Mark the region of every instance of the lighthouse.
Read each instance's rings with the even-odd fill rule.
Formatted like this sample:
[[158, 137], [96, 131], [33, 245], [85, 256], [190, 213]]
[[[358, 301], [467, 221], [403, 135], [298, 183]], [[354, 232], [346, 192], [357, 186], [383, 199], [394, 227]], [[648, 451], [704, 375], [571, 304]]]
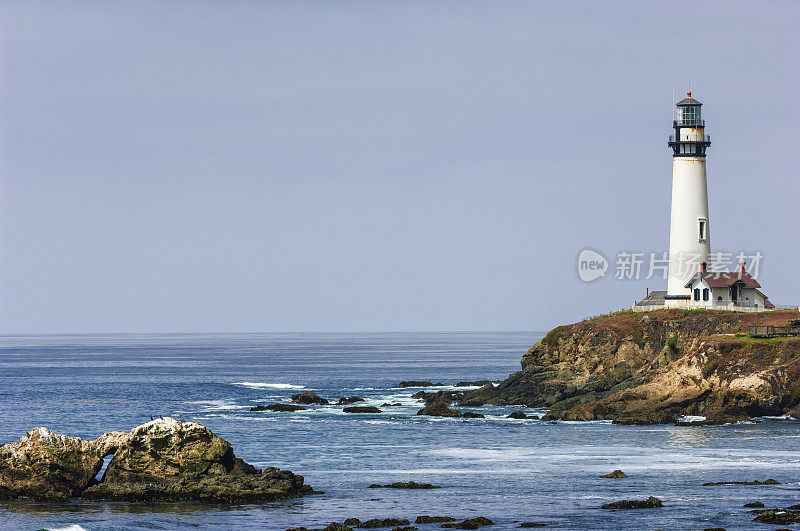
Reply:
[[676, 118], [673, 122], [674, 135], [670, 135], [668, 144], [673, 153], [673, 169], [671, 207], [668, 282], [665, 305], [672, 307], [689, 307], [692, 291], [686, 284], [698, 271], [699, 267], [708, 263], [711, 250], [706, 165], [706, 152], [710, 144], [710, 137], [705, 134], [705, 124], [701, 114], [701, 102], [693, 98], [691, 92], [687, 92], [687, 97], [676, 104], [677, 109]]

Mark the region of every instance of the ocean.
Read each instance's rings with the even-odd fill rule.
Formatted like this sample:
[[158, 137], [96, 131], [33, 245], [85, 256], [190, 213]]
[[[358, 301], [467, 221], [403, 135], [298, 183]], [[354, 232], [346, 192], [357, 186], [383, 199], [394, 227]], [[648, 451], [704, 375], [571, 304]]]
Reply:
[[[129, 430], [155, 416], [179, 416], [205, 425], [232, 444], [237, 456], [258, 467], [277, 466], [302, 475], [320, 494], [287, 501], [244, 505], [160, 504], [75, 501], [65, 504], [38, 503], [31, 500], [0, 501], [0, 527], [7, 529], [284, 529], [300, 526], [316, 528], [347, 518], [409, 518], [424, 514], [468, 518], [485, 515], [497, 524], [489, 529], [512, 529], [524, 521], [546, 523], [545, 529], [746, 529], [775, 527], [756, 524], [742, 504], [760, 500], [768, 507], [784, 507], [800, 502], [800, 422], [769, 417], [755, 423], [711, 427], [619, 426], [604, 422], [557, 422], [507, 419], [514, 407], [460, 408], [486, 414], [485, 419], [449, 419], [415, 416], [422, 404], [411, 397], [419, 388], [398, 389], [400, 380], [427, 380], [453, 385], [460, 380], [501, 380], [518, 369], [521, 356], [542, 333], [407, 333], [0, 336], [0, 442], [14, 442], [30, 428], [43, 425], [58, 433], [93, 439], [110, 430]], [[401, 402], [379, 414], [346, 414], [339, 405], [318, 406], [296, 413], [249, 412], [254, 405], [285, 401], [305, 389], [329, 399], [357, 395], [368, 405]], [[622, 499], [642, 499], [650, 496], [661, 498], [664, 508], [621, 511], [599, 510], [601, 504]], [[411, 480], [439, 485], [437, 490], [368, 489], [369, 484]], [[702, 482], [776, 478], [781, 485], [703, 487]], [[613, 469], [623, 469], [628, 479], [599, 479]], [[419, 525], [420, 530], [439, 529], [439, 525]]]

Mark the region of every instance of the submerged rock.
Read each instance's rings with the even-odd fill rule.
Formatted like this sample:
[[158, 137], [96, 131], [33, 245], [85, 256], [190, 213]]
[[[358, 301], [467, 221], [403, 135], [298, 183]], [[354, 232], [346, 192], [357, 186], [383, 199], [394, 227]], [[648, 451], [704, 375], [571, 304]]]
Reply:
[[442, 487], [437, 486], [427, 483], [419, 483], [412, 481], [407, 482], [396, 482], [389, 484], [382, 485], [380, 484], [372, 484], [367, 488], [383, 488], [406, 489], [437, 489]]
[[[110, 432], [93, 441], [55, 434], [44, 428], [35, 428], [18, 442], [0, 447], [0, 497], [30, 496], [39, 499], [60, 501], [73, 496], [97, 499], [132, 501], [156, 501], [199, 500], [213, 502], [232, 502], [277, 500], [313, 493], [311, 488], [303, 484], [303, 477], [271, 467], [262, 471], [235, 457], [231, 445], [200, 424], [162, 418], [137, 427], [129, 433]], [[94, 478], [102, 467], [104, 456], [113, 456], [100, 482]]]
[[420, 524], [441, 523], [454, 522], [458, 519], [452, 517], [444, 516], [433, 516], [423, 515], [419, 516], [415, 519], [415, 523]]
[[374, 406], [351, 406], [343, 408], [343, 411], [347, 413], [382, 413], [382, 410]]
[[354, 403], [359, 402], [364, 402], [364, 399], [360, 397], [356, 396], [351, 396], [353, 397], [340, 397], [339, 402], [338, 400], [338, 405], [345, 405]]
[[743, 505], [744, 508], [764, 508], [765, 506], [763, 502], [751, 502]]
[[419, 410], [415, 415], [422, 415], [444, 417], [460, 417], [463, 415], [460, 411], [449, 408], [446, 403], [440, 401], [427, 406]]
[[317, 394], [312, 391], [305, 391], [305, 392], [298, 394], [292, 396], [292, 401], [295, 402], [308, 405], [308, 404], [325, 405], [329, 404], [328, 400], [318, 396]]
[[305, 410], [308, 408], [294, 404], [288, 404], [276, 403], [265, 406], [260, 405], [250, 408], [251, 412], [267, 411], [280, 412], [291, 412]]
[[616, 469], [610, 473], [603, 475], [600, 476], [600, 478], [611, 478], [615, 479], [626, 478], [628, 477], [625, 473], [620, 470]]
[[425, 387], [444, 386], [444, 383], [433, 383], [429, 381], [420, 381], [412, 380], [410, 381], [401, 381], [398, 385], [399, 388], [418, 387]]
[[756, 480], [750, 481], [732, 481], [710, 482], [703, 483], [702, 486], [710, 486], [733, 485], [777, 485], [781, 483], [773, 479], [768, 479], [763, 481]]
[[444, 528], [467, 529], [477, 529], [484, 526], [494, 525], [494, 522], [488, 518], [480, 516], [480, 517], [471, 518], [458, 523], [447, 523], [440, 526]]
[[398, 519], [394, 518], [378, 519], [376, 518], [363, 522], [356, 526], [358, 528], [378, 528], [387, 527], [404, 526], [410, 524], [410, 521], [406, 519]]
[[657, 508], [664, 507], [660, 499], [651, 496], [644, 500], [623, 500], [605, 504], [600, 507], [603, 509], [619, 510], [630, 509]]

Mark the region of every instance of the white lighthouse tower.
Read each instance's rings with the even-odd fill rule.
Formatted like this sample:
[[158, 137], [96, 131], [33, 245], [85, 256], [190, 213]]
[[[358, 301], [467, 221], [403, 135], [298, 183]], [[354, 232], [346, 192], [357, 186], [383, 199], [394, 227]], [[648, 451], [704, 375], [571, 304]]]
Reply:
[[710, 144], [710, 137], [704, 134], [704, 122], [701, 117], [701, 103], [691, 97], [691, 92], [687, 92], [687, 97], [677, 103], [677, 116], [673, 123], [674, 135], [670, 136], [668, 145], [673, 149], [673, 170], [670, 235], [668, 283], [665, 305], [671, 307], [687, 307], [690, 302], [691, 290], [685, 285], [697, 273], [700, 265], [709, 261], [710, 249], [710, 233], [706, 165], [706, 151]]

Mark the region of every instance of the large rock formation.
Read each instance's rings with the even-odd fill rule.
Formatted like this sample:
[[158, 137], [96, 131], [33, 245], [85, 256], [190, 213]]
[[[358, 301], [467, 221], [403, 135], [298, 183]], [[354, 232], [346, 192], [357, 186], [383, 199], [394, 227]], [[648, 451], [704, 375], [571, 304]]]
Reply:
[[102, 467], [104, 456], [114, 452], [119, 446], [127, 440], [127, 434], [118, 431], [106, 434], [94, 441], [86, 441], [76, 437], [71, 437], [52, 433], [47, 428], [39, 427], [31, 430], [17, 443], [7, 444], [0, 446], [0, 498], [31, 497], [44, 501], [60, 501], [78, 495], [95, 482], [95, 477]]
[[[148, 501], [197, 500], [215, 502], [263, 501], [290, 498], [314, 492], [304, 484], [302, 476], [272, 468], [262, 471], [235, 457], [230, 444], [200, 424], [164, 418], [137, 427], [129, 433], [113, 432], [91, 441], [54, 434], [45, 428], [35, 428], [18, 442], [0, 446], [0, 495], [4, 497], [30, 496], [38, 499], [63, 500], [72, 496], [101, 499]], [[95, 477], [102, 467], [104, 456], [113, 456], [102, 478], [98, 481]]]
[[497, 387], [486, 386], [470, 393], [461, 401], [462, 405], [495, 404], [551, 408], [548, 418], [572, 420], [612, 419], [622, 423], [672, 423], [683, 415], [705, 415], [709, 422], [735, 421], [754, 416], [794, 413], [800, 402], [800, 338], [753, 339], [743, 334], [751, 324], [786, 324], [788, 320], [799, 318], [796, 310], [785, 310], [756, 313], [673, 309], [642, 313], [630, 311], [620, 312], [553, 329], [522, 357], [522, 371], [513, 374]]

